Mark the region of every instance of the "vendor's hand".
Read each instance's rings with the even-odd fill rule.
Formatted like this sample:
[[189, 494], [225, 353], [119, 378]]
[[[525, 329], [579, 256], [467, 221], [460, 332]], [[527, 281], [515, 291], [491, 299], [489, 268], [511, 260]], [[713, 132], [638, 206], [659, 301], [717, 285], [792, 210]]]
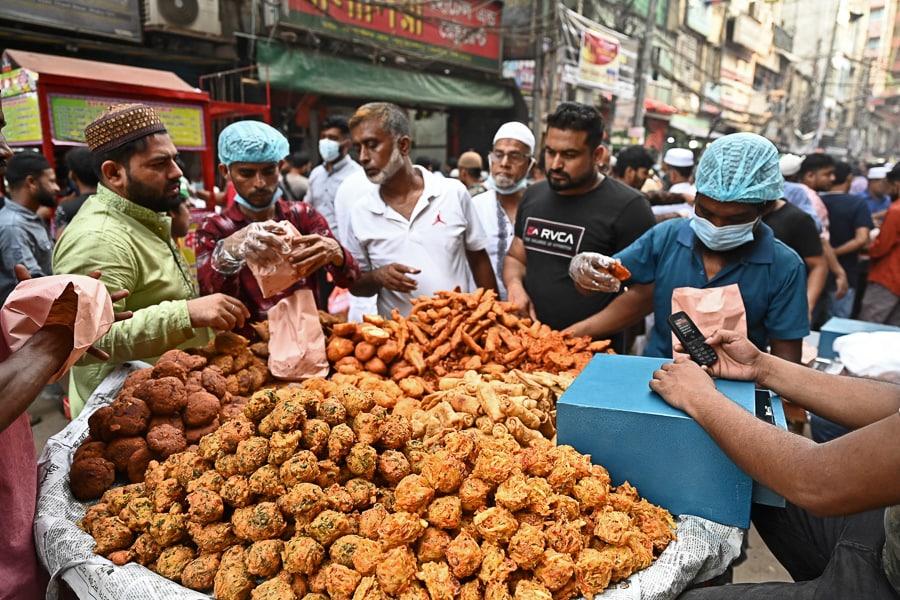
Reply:
[[605, 255], [593, 252], [584, 252], [576, 255], [571, 259], [569, 267], [569, 274], [580, 293], [591, 294], [598, 292], [617, 292], [620, 288], [621, 282], [609, 273], [608, 269], [616, 265], [618, 261]]
[[289, 259], [298, 277], [306, 277], [328, 264], [343, 265], [344, 254], [340, 245], [335, 239], [316, 234], [302, 236], [294, 240]]
[[291, 247], [284, 239], [287, 234], [286, 230], [275, 221], [270, 220], [262, 222], [252, 223], [230, 236], [226, 239], [225, 250], [233, 257], [265, 267], [273, 265], [279, 262], [291, 252]]
[[[77, 294], [72, 286], [68, 286], [61, 296], [51, 306], [45, 326], [49, 324], [57, 324], [65, 326], [74, 332], [74, 324], [77, 311]], [[18, 264], [14, 266], [15, 274], [19, 282], [31, 279], [30, 273], [24, 265]], [[109, 356], [107, 352], [92, 346], [85, 352], [101, 360], [108, 360]], [[113, 304], [129, 296], [131, 291], [125, 290], [119, 290], [109, 294]], [[114, 313], [115, 322], [132, 318], [132, 311], [122, 311]], [[87, 276], [99, 280], [101, 276], [101, 271], [96, 270], [91, 272]]]
[[[730, 330], [718, 330], [705, 341], [716, 350], [719, 359], [707, 369], [713, 376], [738, 380], [754, 381], [759, 378], [763, 354], [746, 336]], [[682, 344], [676, 344], [675, 350], [683, 352]]]
[[657, 393], [669, 404], [690, 414], [690, 405], [693, 400], [706, 394], [716, 391], [715, 384], [705, 369], [688, 358], [681, 357], [670, 363], [664, 363], [661, 368], [655, 371], [649, 385], [650, 389]]
[[250, 312], [240, 300], [222, 293], [216, 293], [211, 295], [198, 297], [187, 302], [192, 327], [196, 328], [209, 327], [219, 331], [229, 331], [243, 326], [245, 322], [250, 316]]
[[537, 321], [536, 313], [529, 295], [521, 284], [515, 284], [507, 289], [507, 300], [516, 306], [519, 314], [523, 316], [528, 316]]
[[398, 263], [393, 263], [376, 269], [373, 273], [375, 279], [381, 287], [405, 293], [416, 291], [418, 284], [414, 278], [408, 276], [408, 274], [416, 275], [422, 271], [419, 269]]

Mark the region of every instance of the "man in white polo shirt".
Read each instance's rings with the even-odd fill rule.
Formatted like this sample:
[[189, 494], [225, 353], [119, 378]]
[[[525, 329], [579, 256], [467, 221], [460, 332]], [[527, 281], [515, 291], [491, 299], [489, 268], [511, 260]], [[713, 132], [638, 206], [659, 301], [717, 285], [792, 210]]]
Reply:
[[423, 168], [413, 165], [409, 155], [411, 144], [408, 118], [397, 105], [378, 102], [361, 106], [349, 121], [353, 144], [359, 151], [359, 162], [373, 186], [355, 202], [347, 221], [348, 231], [342, 234], [343, 243], [360, 264], [364, 276], [349, 290], [356, 296], [378, 295], [378, 313], [387, 317], [395, 307], [405, 316], [411, 309], [410, 296], [429, 295], [458, 287], [469, 292], [469, 273], [477, 286], [496, 290], [496, 282], [487, 251], [487, 239], [464, 185], [457, 180], [435, 176]]

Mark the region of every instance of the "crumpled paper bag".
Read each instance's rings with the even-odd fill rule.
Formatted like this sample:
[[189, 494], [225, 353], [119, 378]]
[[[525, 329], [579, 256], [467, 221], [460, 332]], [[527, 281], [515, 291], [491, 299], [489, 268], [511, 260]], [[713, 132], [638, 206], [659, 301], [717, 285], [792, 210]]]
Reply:
[[300, 290], [281, 300], [268, 311], [269, 335], [269, 350], [268, 367], [273, 376], [280, 379], [299, 380], [317, 376], [324, 377], [329, 371], [324, 334], [319, 319], [314, 297], [312, 290]]
[[[747, 335], [746, 313], [738, 284], [731, 284], [723, 287], [698, 289], [689, 287], [674, 288], [672, 298], [672, 313], [683, 311], [688, 314], [702, 333], [707, 337], [720, 329], [729, 329]], [[673, 351], [673, 358], [689, 356]], [[673, 346], [678, 342], [677, 338], [672, 334]]]
[[[247, 265], [253, 274], [259, 286], [264, 297], [268, 298], [288, 288], [303, 277], [297, 273], [288, 259], [288, 255], [283, 255], [281, 260], [274, 264], [261, 265], [248, 260]], [[284, 220], [277, 223], [278, 226], [284, 229], [285, 233], [282, 239], [288, 248], [293, 247], [293, 242], [302, 236], [293, 224], [288, 221]]]
[[12, 352], [22, 347], [45, 323], [52, 305], [71, 282], [79, 298], [73, 336], [73, 349], [66, 361], [47, 383], [54, 383], [101, 337], [109, 330], [115, 319], [112, 300], [104, 284], [91, 277], [79, 275], [57, 275], [26, 280], [19, 283], [7, 299], [0, 311], [0, 326], [5, 341]]

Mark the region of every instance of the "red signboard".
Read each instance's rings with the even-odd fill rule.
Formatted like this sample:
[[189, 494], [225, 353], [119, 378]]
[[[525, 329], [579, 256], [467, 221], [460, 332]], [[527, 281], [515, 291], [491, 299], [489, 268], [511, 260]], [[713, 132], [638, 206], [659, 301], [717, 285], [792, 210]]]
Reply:
[[281, 25], [294, 25], [337, 37], [396, 51], [408, 55], [413, 55], [490, 70], [498, 70], [501, 46], [499, 33], [502, 4], [496, 1], [462, 0], [440, 0], [433, 2], [387, 0], [377, 5], [349, 0], [288, 0], [289, 14], [280, 21]]

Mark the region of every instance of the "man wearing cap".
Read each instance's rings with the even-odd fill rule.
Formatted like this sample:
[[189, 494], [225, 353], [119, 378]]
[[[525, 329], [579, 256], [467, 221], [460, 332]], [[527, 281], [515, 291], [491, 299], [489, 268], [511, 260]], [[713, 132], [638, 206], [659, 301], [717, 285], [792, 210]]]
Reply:
[[101, 281], [111, 290], [130, 289], [130, 296], [114, 304], [117, 311], [134, 311], [133, 319], [116, 323], [96, 345], [111, 356], [108, 362], [83, 359], [71, 369], [68, 393], [72, 417], [76, 416], [97, 385], [120, 363], [130, 360], [152, 360], [174, 347], [203, 345], [208, 339], [208, 328], [227, 330], [242, 326], [248, 314], [240, 300], [220, 293], [198, 298], [188, 266], [170, 234], [171, 220], [167, 213], [179, 205], [181, 171], [175, 162], [177, 151], [162, 121], [151, 107], [141, 104], [112, 105], [85, 128], [85, 138], [93, 154], [100, 181], [97, 192], [79, 211], [58, 241], [53, 254], [54, 273], [86, 274], [98, 270], [102, 271]]
[[[522, 197], [515, 223], [515, 237], [504, 261], [503, 276], [509, 300], [518, 306], [519, 310], [558, 330], [562, 330], [600, 311], [614, 298], [614, 294], [586, 295], [578, 291], [568, 275], [569, 261], [580, 252], [591, 251], [610, 255], [624, 248], [656, 223], [647, 199], [638, 191], [612, 178], [599, 174], [597, 167], [606, 151], [601, 143], [604, 131], [603, 118], [593, 106], [565, 101], [549, 116], [544, 151], [547, 180], [530, 186]], [[617, 351], [624, 351], [624, 335], [619, 335], [612, 342]]]
[[[674, 288], [689, 287], [701, 290], [737, 284], [744, 304], [749, 339], [761, 349], [771, 346], [772, 353], [795, 362], [800, 361], [802, 340], [809, 332], [804, 266], [798, 255], [777, 239], [761, 218], [782, 195], [783, 182], [774, 145], [763, 137], [747, 132], [720, 137], [708, 147], [698, 166], [694, 216], [689, 220], [670, 220], [659, 224], [615, 256], [631, 273], [627, 290], [602, 311], [568, 328], [577, 335], [607, 336], [651, 312], [655, 312], [655, 322], [644, 354], [648, 356], [672, 357], [672, 342], [666, 319], [672, 311], [672, 300]], [[590, 254], [576, 256], [572, 263], [571, 275], [579, 289], [589, 293], [617, 290], [620, 284], [603, 269], [613, 260], [606, 256]]]
[[810, 215], [816, 225], [818, 231], [821, 233], [823, 229], [823, 224], [810, 199], [806, 186], [798, 182], [800, 168], [803, 162], [803, 157], [792, 154], [785, 154], [779, 160], [780, 169], [785, 180], [784, 189], [784, 199]]
[[891, 199], [887, 192], [888, 186], [888, 182], [887, 178], [888, 168], [881, 166], [876, 166], [869, 169], [867, 175], [867, 188], [860, 195], [867, 203], [872, 219], [876, 226], [880, 226], [886, 212], [891, 203]]
[[[409, 154], [412, 143], [408, 118], [401, 108], [391, 103], [377, 102], [362, 105], [350, 119], [351, 136], [369, 183], [364, 187], [358, 185], [358, 195], [347, 215], [347, 230], [342, 239], [361, 266], [364, 275], [349, 291], [356, 296], [378, 296], [378, 313], [388, 317], [395, 308], [404, 316], [412, 309], [411, 296], [430, 295], [459, 286], [464, 291], [470, 291], [470, 276], [478, 287], [496, 290], [496, 282], [487, 251], [487, 238], [475, 212], [469, 194], [458, 180], [437, 176], [420, 166], [413, 165]], [[349, 179], [339, 191], [353, 182]]]
[[533, 153], [535, 141], [534, 136], [530, 129], [522, 123], [513, 121], [504, 124], [498, 129], [494, 137], [492, 150], [489, 156], [490, 175], [487, 181], [488, 191], [473, 197], [473, 201], [477, 214], [489, 240], [487, 250], [496, 276], [500, 299], [506, 300], [506, 290], [502, 283], [502, 269], [504, 260], [513, 238], [514, 225], [519, 204], [527, 186], [528, 175], [534, 163]]
[[470, 150], [461, 154], [457, 163], [458, 173], [458, 177], [465, 185], [469, 193], [472, 197], [485, 192], [487, 188], [482, 181], [482, 175], [483, 165], [481, 155], [474, 151]]
[[[339, 285], [347, 287], [359, 277], [359, 269], [355, 260], [336, 240], [325, 218], [307, 202], [291, 202], [283, 198], [279, 182], [282, 162], [288, 151], [288, 141], [281, 132], [262, 122], [249, 120], [232, 123], [221, 132], [218, 142], [219, 173], [233, 184], [236, 190], [235, 203], [217, 215], [207, 218], [196, 231], [195, 246], [201, 295], [221, 291], [240, 299], [248, 308], [251, 322], [266, 320], [270, 308], [299, 289], [318, 291], [318, 271], [325, 269]], [[264, 297], [255, 276], [247, 266], [247, 261], [266, 262], [273, 253], [277, 255], [282, 244], [279, 225], [280, 221], [289, 221], [303, 236], [295, 240], [288, 259], [298, 271], [310, 274], [300, 279], [289, 288], [269, 297]], [[238, 331], [251, 339], [256, 336], [248, 324]], [[328, 305], [319, 305], [324, 311]]]
[[665, 154], [663, 160], [663, 168], [670, 185], [667, 191], [685, 195], [687, 200], [691, 200], [696, 192], [696, 189], [692, 181], [694, 161], [694, 156], [691, 150], [684, 148], [670, 148]]

